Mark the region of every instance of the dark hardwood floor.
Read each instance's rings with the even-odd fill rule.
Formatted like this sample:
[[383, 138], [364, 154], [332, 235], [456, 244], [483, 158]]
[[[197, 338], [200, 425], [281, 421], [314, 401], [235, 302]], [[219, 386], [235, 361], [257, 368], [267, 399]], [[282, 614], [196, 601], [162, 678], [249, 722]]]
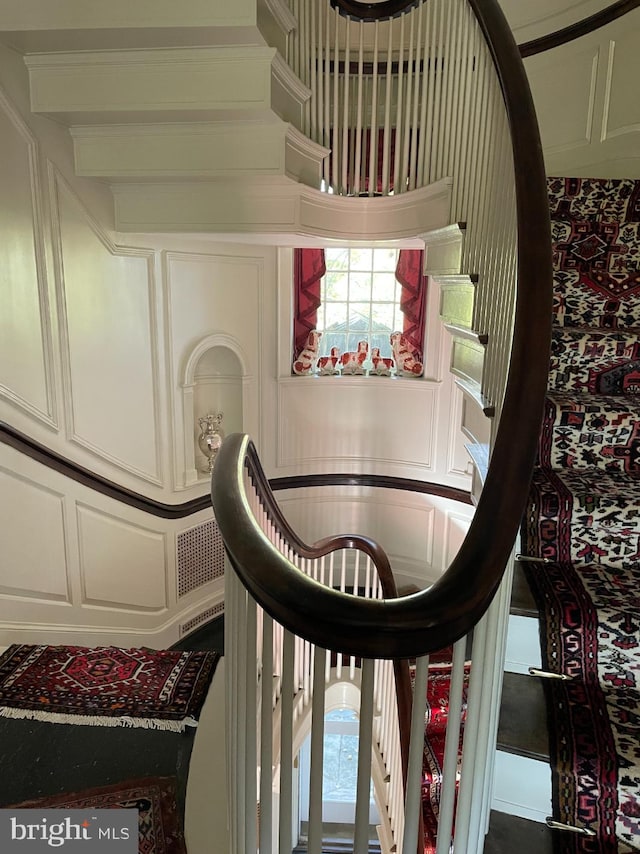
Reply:
[[[148, 776], [176, 776], [178, 783], [178, 802], [183, 815], [189, 762], [196, 728], [188, 727], [184, 733], [120, 727], [82, 726], [0, 718], [0, 806], [6, 806], [34, 798], [84, 790]], [[218, 618], [175, 644], [172, 648], [187, 650], [212, 650], [223, 653], [223, 616]]]

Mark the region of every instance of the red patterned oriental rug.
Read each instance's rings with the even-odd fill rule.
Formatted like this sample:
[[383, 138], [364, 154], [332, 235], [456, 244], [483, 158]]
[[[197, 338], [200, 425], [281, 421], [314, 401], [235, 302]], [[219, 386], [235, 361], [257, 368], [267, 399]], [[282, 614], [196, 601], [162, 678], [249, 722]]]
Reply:
[[206, 651], [192, 652], [164, 650], [34, 645], [12, 645], [0, 657], [0, 717], [23, 718], [68, 724], [137, 727], [182, 732], [187, 725], [195, 727], [219, 658], [218, 653]]
[[187, 854], [176, 798], [176, 786], [174, 778], [144, 778], [76, 793], [69, 793], [26, 801], [11, 807], [24, 809], [51, 808], [72, 810], [119, 809], [138, 809], [138, 854]]

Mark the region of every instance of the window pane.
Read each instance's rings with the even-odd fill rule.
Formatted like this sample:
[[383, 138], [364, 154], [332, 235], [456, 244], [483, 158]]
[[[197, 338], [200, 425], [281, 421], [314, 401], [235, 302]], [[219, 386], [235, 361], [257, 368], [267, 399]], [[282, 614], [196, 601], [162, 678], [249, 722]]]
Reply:
[[362, 303], [351, 302], [349, 305], [349, 327], [350, 331], [360, 331], [365, 335], [368, 331], [370, 326], [370, 314], [371, 306], [370, 302]]
[[327, 303], [326, 308], [325, 329], [333, 329], [340, 328], [344, 330], [347, 328], [347, 303], [343, 302], [337, 302], [333, 303]]
[[350, 332], [347, 338], [348, 352], [357, 352], [358, 346], [361, 341], [368, 341], [368, 331], [363, 332]]
[[348, 269], [349, 259], [349, 249], [345, 248], [325, 248], [325, 263], [328, 270], [344, 270]]
[[371, 298], [371, 289], [372, 285], [370, 273], [352, 273], [349, 278], [349, 301], [358, 301], [365, 300], [368, 302]]
[[351, 254], [351, 269], [360, 271], [364, 270], [369, 271], [372, 269], [372, 264], [373, 250], [370, 248], [354, 248], [350, 250]]
[[394, 248], [377, 248], [373, 250], [374, 254], [373, 269], [380, 271], [385, 271], [396, 272], [398, 250]]
[[372, 328], [377, 330], [382, 329], [387, 330], [389, 333], [393, 331], [394, 315], [394, 304], [372, 304]]
[[380, 357], [385, 358], [392, 358], [392, 350], [389, 335], [385, 332], [374, 332], [371, 336], [371, 349], [378, 348], [380, 352]]
[[328, 272], [324, 278], [324, 300], [346, 300], [348, 295], [349, 277], [347, 273], [339, 272]]
[[324, 738], [323, 789], [323, 800], [342, 801], [355, 801], [357, 781], [358, 736], [350, 735], [326, 734]]
[[320, 343], [319, 356], [330, 355], [332, 347], [337, 347], [340, 352], [341, 353], [345, 351], [346, 337], [344, 333], [328, 331], [323, 333]]
[[372, 299], [375, 301], [386, 301], [391, 302], [395, 301], [396, 283], [395, 275], [392, 273], [383, 273], [375, 272], [373, 275], [373, 284]]

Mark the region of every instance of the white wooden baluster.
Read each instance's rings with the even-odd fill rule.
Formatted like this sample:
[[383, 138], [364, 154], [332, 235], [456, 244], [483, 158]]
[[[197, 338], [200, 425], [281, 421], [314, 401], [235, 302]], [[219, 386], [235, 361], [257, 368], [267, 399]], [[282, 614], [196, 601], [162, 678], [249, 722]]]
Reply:
[[[359, 583], [359, 579], [360, 551], [355, 550], [354, 559], [355, 557], [354, 568], [353, 595], [358, 597]], [[355, 680], [356, 662], [355, 656], [350, 656], [349, 661], [349, 677], [352, 682]]]
[[395, 132], [395, 144], [394, 161], [392, 167], [393, 173], [391, 182], [395, 194], [402, 192], [400, 173], [400, 159], [402, 147], [402, 127], [403, 93], [404, 67], [404, 47], [405, 25], [406, 12], [401, 14], [400, 21], [400, 41], [398, 57], [397, 94]]
[[[332, 76], [330, 72], [330, 45], [331, 23], [332, 16], [330, 4], [326, 4], [326, 10], [323, 76], [324, 101], [323, 144], [327, 149], [331, 146], [330, 136], [330, 102], [331, 84]], [[327, 192], [331, 183], [331, 178], [329, 166], [330, 162], [330, 158], [328, 157], [323, 160], [323, 172], [325, 184], [324, 190]], [[320, 11], [323, 4], [319, 4]]]
[[359, 726], [359, 739], [357, 785], [354, 841], [354, 854], [368, 854], [369, 846], [369, 815], [372, 745], [374, 668], [372, 659], [363, 659], [362, 663]]
[[284, 634], [282, 671], [281, 722], [280, 789], [279, 820], [279, 854], [291, 854], [293, 845], [292, 838], [292, 815], [293, 793], [292, 777], [293, 759], [293, 706], [294, 636], [285, 629]]
[[353, 172], [354, 182], [353, 192], [356, 196], [360, 193], [361, 181], [362, 149], [362, 127], [363, 105], [363, 74], [364, 52], [364, 22], [360, 20], [359, 35], [358, 70], [355, 139], [355, 155]]
[[257, 851], [257, 769], [258, 765], [257, 742], [257, 679], [256, 656], [256, 602], [251, 596], [247, 596], [246, 619], [246, 659], [245, 666], [246, 688], [245, 701], [246, 705], [245, 720], [246, 729], [245, 744], [245, 791], [244, 795], [245, 811], [245, 851], [250, 852]]
[[411, 121], [412, 89], [415, 78], [415, 71], [413, 63], [414, 36], [415, 26], [415, 15], [412, 10], [408, 17], [410, 22], [407, 57], [406, 94], [405, 98], [404, 115], [404, 126], [400, 180], [399, 182], [403, 192], [408, 189], [407, 183], [409, 168], [409, 151], [411, 132]]
[[261, 688], [260, 748], [261, 752], [260, 761], [260, 809], [259, 846], [260, 854], [272, 854], [273, 801], [272, 797], [273, 755], [273, 645], [274, 641], [273, 620], [264, 612], [262, 632], [263, 646]]
[[393, 52], [393, 34], [394, 30], [393, 19], [388, 22], [388, 36], [386, 70], [386, 79], [384, 113], [382, 177], [382, 192], [385, 196], [389, 193], [390, 183], [390, 171], [392, 167], [390, 163], [390, 158], [391, 138], [393, 133], [391, 117], [392, 70]]
[[311, 750], [310, 773], [309, 802], [308, 854], [322, 854], [322, 819], [323, 797], [322, 789], [323, 777], [325, 694], [324, 674], [325, 670], [326, 650], [316, 646], [314, 650], [314, 674], [312, 708]]
[[345, 22], [344, 76], [343, 91], [343, 120], [341, 149], [342, 170], [341, 193], [346, 195], [349, 191], [349, 129], [350, 125], [349, 116], [350, 60], [350, 20], [348, 17]]
[[426, 698], [426, 691], [428, 675], [428, 656], [422, 656], [416, 660], [416, 665], [411, 722], [411, 731], [405, 802], [405, 816], [402, 854], [415, 854], [418, 841], [419, 815], [421, 808], [421, 782], [424, 741]]
[[463, 742], [461, 775], [459, 792], [456, 810], [455, 831], [455, 846], [462, 851], [472, 850], [473, 845], [470, 841], [470, 818], [473, 798], [482, 792], [477, 787], [477, 782], [482, 776], [482, 770], [476, 765], [476, 754], [478, 749], [480, 726], [480, 715], [484, 660], [486, 652], [487, 622], [486, 614], [474, 629], [474, 635], [472, 655], [472, 666], [468, 694], [468, 709]]
[[339, 86], [340, 80], [339, 68], [340, 58], [339, 33], [339, 26], [340, 18], [337, 6], [334, 12], [334, 44], [333, 99], [333, 123], [331, 144], [332, 154], [332, 166], [331, 183], [335, 192], [340, 192], [340, 169], [341, 159], [339, 131], [339, 94], [340, 90]]
[[409, 181], [408, 190], [416, 189], [416, 166], [419, 143], [418, 136], [428, 131], [426, 128], [420, 128], [418, 124], [418, 111], [421, 87], [423, 83], [423, 76], [426, 72], [425, 55], [425, 46], [426, 40], [423, 25], [423, 17], [424, 3], [420, 2], [418, 16], [415, 55], [413, 105], [413, 111], [411, 121], [411, 145], [408, 169]]
[[368, 172], [368, 193], [371, 197], [378, 189], [377, 183], [378, 169], [378, 116], [377, 112], [378, 86], [378, 56], [379, 34], [379, 21], [376, 20], [374, 26], [374, 35], [371, 101], [371, 115], [369, 145]]
[[456, 792], [457, 770], [462, 712], [462, 702], [464, 682], [464, 670], [466, 646], [466, 638], [462, 638], [454, 644], [449, 699], [449, 706], [442, 773], [442, 784], [440, 796], [439, 817], [436, 854], [449, 854], [453, 821]]

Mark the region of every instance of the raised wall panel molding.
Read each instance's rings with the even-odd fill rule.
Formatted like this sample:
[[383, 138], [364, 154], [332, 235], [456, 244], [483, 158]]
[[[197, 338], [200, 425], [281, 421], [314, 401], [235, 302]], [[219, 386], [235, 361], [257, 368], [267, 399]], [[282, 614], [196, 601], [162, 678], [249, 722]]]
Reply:
[[[71, 591], [67, 568], [68, 562], [64, 498], [63, 494], [8, 468], [0, 467], [0, 503], [3, 508], [0, 521], [2, 548], [2, 559], [0, 563], [0, 600], [5, 601], [16, 599], [36, 600], [41, 603], [71, 604]], [[33, 518], [38, 520], [38, 535], [34, 536]]]
[[640, 132], [640, 106], [637, 94], [637, 81], [640, 75], [640, 60], [638, 48], [640, 36], [640, 12], [634, 16], [628, 15], [631, 19], [635, 18], [636, 24], [624, 17], [625, 31], [608, 42], [608, 55], [606, 67], [605, 98], [600, 142], [605, 142], [617, 137], [630, 136], [629, 142], [637, 153], [640, 147], [638, 136]]
[[[601, 60], [601, 47], [590, 43], [587, 47], [580, 45], [577, 49], [574, 44], [553, 51], [551, 56], [543, 54], [527, 60], [526, 65], [538, 117], [543, 147], [546, 156], [587, 146], [593, 141], [594, 118], [596, 113], [597, 84]], [[562, 79], [562, 87], [557, 86], [558, 79]]]
[[77, 123], [85, 113], [93, 121], [105, 112], [114, 115], [177, 113], [186, 117], [205, 118], [220, 110], [271, 110], [271, 90], [281, 76], [274, 73], [273, 84], [271, 69], [276, 50], [265, 46], [227, 46], [138, 50], [32, 54], [24, 57], [29, 73], [32, 111], [59, 116], [70, 124]]
[[153, 530], [78, 502], [76, 507], [82, 604], [105, 608], [152, 612], [159, 612], [166, 609], [169, 602], [166, 551], [166, 534], [162, 531]]
[[[30, 398], [28, 390], [0, 381], [0, 395], [11, 404], [51, 428], [58, 428], [53, 365], [52, 319], [50, 310], [43, 227], [42, 192], [37, 141], [5, 93], [0, 88], [0, 112], [4, 115], [24, 146], [28, 184], [24, 189], [26, 212], [7, 205], [8, 216], [21, 226], [30, 219], [32, 234], [22, 247], [15, 244], [23, 239], [23, 235], [16, 230], [11, 241], [14, 257], [11, 265], [5, 268], [8, 287], [19, 287], [19, 294], [3, 293], [5, 304], [25, 307], [31, 297], [31, 317], [30, 330], [39, 329], [39, 342], [33, 344], [32, 351], [28, 353], [24, 340], [12, 339], [16, 329], [13, 324], [5, 328], [3, 344], [12, 351], [3, 356], [3, 376], [11, 364], [12, 379], [27, 384], [39, 383], [39, 394]], [[4, 162], [15, 177], [17, 163], [6, 151]], [[31, 266], [32, 281], [20, 280], [19, 274], [28, 275], [25, 265]], [[5, 200], [8, 204], [8, 181], [3, 181]], [[41, 358], [41, 365], [26, 364], [30, 356], [33, 362]], [[21, 257], [22, 270], [17, 269], [15, 256]], [[9, 148], [9, 137], [5, 136], [5, 147]]]
[[[128, 473], [159, 486], [164, 484], [161, 471], [161, 439], [159, 432], [162, 421], [159, 394], [159, 350], [153, 251], [114, 245], [90, 215], [54, 166], [49, 163], [54, 261], [56, 270], [62, 363], [64, 402], [67, 440]], [[65, 257], [62, 205], [65, 201], [71, 205], [82, 223], [103, 250], [107, 259], [135, 259], [140, 261], [144, 269], [145, 295], [138, 297], [137, 306], [144, 316], [148, 341], [146, 376], [142, 376], [144, 366], [138, 361], [139, 380], [150, 397], [146, 413], [141, 408], [132, 422], [132, 401], [125, 399], [131, 377], [127, 364], [120, 365], [118, 377], [109, 377], [110, 382], [118, 381], [118, 387], [108, 391], [114, 403], [111, 410], [104, 413], [104, 424], [99, 419], [96, 430], [89, 436], [78, 424], [80, 411], [85, 419], [89, 412], [95, 418], [96, 401], [100, 402], [105, 395], [106, 369], [110, 359], [125, 358], [105, 345], [100, 374], [90, 374], [90, 366], [83, 362], [75, 365], [69, 314], [70, 264], [78, 262], [70, 248], [70, 260]], [[133, 458], [128, 459], [105, 445], [114, 434], [122, 447], [129, 440], [147, 455], [150, 465], [145, 469]], [[101, 294], [84, 295], [76, 283], [75, 298], [93, 303]], [[143, 342], [141, 326], [127, 340], [138, 345]], [[123, 265], [116, 264], [115, 275], [125, 276], [126, 271]], [[76, 323], [87, 323], [79, 307]], [[80, 332], [86, 342], [91, 337], [88, 331], [81, 328]], [[118, 324], [129, 321], [125, 313], [118, 320]], [[98, 442], [94, 433], [103, 434], [102, 443]], [[87, 276], [94, 272], [91, 267], [87, 267]], [[127, 307], [133, 312], [133, 301]], [[127, 299], [135, 300], [133, 292]], [[110, 289], [105, 282], [105, 293]], [[120, 425], [120, 430], [114, 430], [115, 425]]]
[[269, 234], [270, 243], [292, 245], [291, 236], [295, 234], [298, 242], [306, 237], [350, 241], [400, 240], [413, 239], [426, 228], [441, 228], [449, 222], [451, 179], [444, 179], [423, 189], [384, 198], [350, 198], [321, 192], [284, 178], [263, 180], [202, 182], [195, 184], [167, 183], [113, 184], [117, 229], [124, 232], [202, 232], [224, 234], [227, 238], [251, 233], [253, 241]]
[[[433, 467], [435, 423], [434, 415], [440, 385], [423, 380], [370, 377], [290, 377], [278, 381], [278, 408], [277, 467], [344, 466], [362, 465], [366, 471], [374, 471], [374, 466], [408, 466], [415, 471], [429, 472]], [[354, 393], [358, 398], [358, 418], [352, 418]], [[309, 434], [315, 437], [310, 445]], [[369, 427], [363, 431], [363, 423]]]

